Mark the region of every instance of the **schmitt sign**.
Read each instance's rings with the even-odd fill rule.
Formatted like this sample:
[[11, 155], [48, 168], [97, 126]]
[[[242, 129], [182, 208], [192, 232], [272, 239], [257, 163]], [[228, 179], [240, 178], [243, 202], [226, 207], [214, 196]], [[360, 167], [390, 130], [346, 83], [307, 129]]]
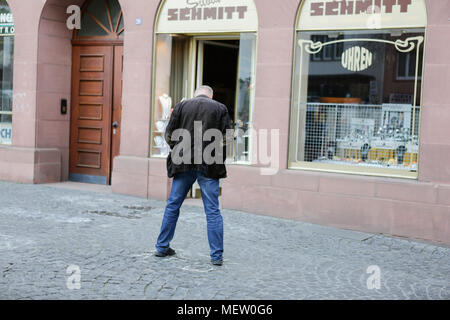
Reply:
[[299, 30], [333, 30], [366, 29], [403, 28], [425, 27], [427, 19], [426, 14], [426, 6], [424, 0], [304, 0], [297, 28]]
[[166, 0], [160, 12], [157, 28], [157, 33], [201, 33], [228, 32], [257, 31], [258, 22], [257, 17], [257, 12], [253, 0]]

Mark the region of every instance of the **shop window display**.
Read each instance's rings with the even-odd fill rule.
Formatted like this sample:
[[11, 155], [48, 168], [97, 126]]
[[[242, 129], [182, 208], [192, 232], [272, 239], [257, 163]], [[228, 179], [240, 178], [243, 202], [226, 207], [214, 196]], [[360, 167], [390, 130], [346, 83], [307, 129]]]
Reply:
[[424, 29], [396, 30], [308, 31], [298, 32], [298, 45], [294, 87], [295, 95], [292, 116], [291, 149], [290, 164], [292, 168], [310, 163], [312, 168], [328, 169], [340, 171], [350, 171], [355, 170], [360, 173], [414, 176], [417, 171], [419, 142], [419, 124], [421, 104], [420, 92], [421, 85], [424, 33]]
[[188, 55], [190, 45], [188, 37], [180, 36], [175, 36], [168, 34], [162, 34], [157, 36], [156, 43], [156, 68], [154, 76], [155, 78], [155, 89], [152, 128], [152, 155], [157, 156], [166, 157], [170, 151], [170, 149], [164, 138], [165, 129], [169, 121], [172, 108], [179, 102], [187, 98], [189, 93], [188, 82], [188, 73], [189, 69], [188, 65], [189, 53]]
[[0, 0], [0, 82], [0, 144], [10, 145], [12, 141], [12, 113], [13, 91], [13, 68], [14, 46], [14, 23], [12, 14], [6, 1], [4, 0]]
[[230, 35], [190, 36], [178, 34], [157, 34], [155, 51], [154, 96], [152, 131], [152, 156], [159, 157], [166, 157], [171, 150], [164, 139], [164, 132], [170, 118], [171, 111], [174, 106], [185, 99], [191, 98], [196, 87], [202, 84], [210, 85], [214, 90], [214, 99], [226, 105], [235, 129], [235, 138], [227, 158], [236, 162], [248, 163], [250, 159], [250, 145], [251, 113], [254, 100], [253, 90], [255, 78], [254, 73], [255, 67], [256, 33], [240, 33], [242, 34]]
[[227, 150], [227, 160], [235, 163], [250, 164], [252, 140], [252, 118], [254, 99], [258, 21], [257, 9], [253, 0], [227, 0], [225, 7], [222, 1], [162, 0], [155, 25], [152, 102], [151, 157], [166, 157], [170, 151], [164, 139], [164, 132], [169, 120], [164, 110], [169, 110], [169, 117], [173, 107], [184, 99], [192, 98], [197, 87], [201, 85], [209, 85], [214, 91], [214, 99], [226, 105], [235, 130], [234, 141]]

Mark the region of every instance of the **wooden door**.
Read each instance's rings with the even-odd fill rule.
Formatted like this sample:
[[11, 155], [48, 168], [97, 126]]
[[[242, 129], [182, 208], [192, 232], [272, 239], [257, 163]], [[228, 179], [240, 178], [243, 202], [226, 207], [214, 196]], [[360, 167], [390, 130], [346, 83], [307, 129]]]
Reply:
[[120, 99], [113, 95], [114, 59], [114, 46], [73, 46], [72, 80], [71, 134], [70, 149], [70, 180], [102, 184], [110, 184], [111, 156], [111, 146], [112, 110], [113, 96], [115, 104], [120, 106]]

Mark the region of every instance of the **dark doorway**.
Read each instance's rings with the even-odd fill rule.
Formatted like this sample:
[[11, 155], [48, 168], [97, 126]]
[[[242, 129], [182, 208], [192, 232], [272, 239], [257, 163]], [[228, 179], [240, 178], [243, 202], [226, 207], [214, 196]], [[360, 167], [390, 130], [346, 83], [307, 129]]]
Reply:
[[235, 113], [236, 93], [238, 68], [239, 50], [239, 40], [215, 40], [213, 41], [203, 41], [203, 64], [202, 69], [203, 71], [202, 84], [208, 85], [212, 87], [214, 91], [214, 99], [226, 105], [229, 111], [231, 119], [235, 120]]

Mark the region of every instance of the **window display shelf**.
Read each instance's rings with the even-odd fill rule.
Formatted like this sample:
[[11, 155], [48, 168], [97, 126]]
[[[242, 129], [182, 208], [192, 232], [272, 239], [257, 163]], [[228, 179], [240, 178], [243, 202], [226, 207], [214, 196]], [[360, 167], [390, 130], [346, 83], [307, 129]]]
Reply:
[[371, 161], [363, 162], [357, 159], [349, 160], [332, 160], [325, 158], [323, 159], [319, 159], [312, 161], [315, 163], [329, 164], [338, 165], [347, 165], [363, 167], [378, 168], [385, 168], [402, 170], [411, 171], [417, 171], [417, 163], [402, 165], [397, 164], [394, 162], [389, 162], [387, 163], [379, 161]]
[[[369, 141], [371, 140], [363, 141], [356, 141], [352, 142], [352, 141], [341, 140], [337, 139], [337, 149], [349, 149], [360, 150], [366, 143], [370, 146], [372, 150], [375, 149], [381, 149], [396, 150], [403, 145], [406, 149], [406, 151], [410, 151], [411, 147], [411, 142], [387, 141], [381, 142], [383, 141]], [[412, 153], [418, 153], [419, 146], [417, 144], [413, 144], [412, 149]]]

